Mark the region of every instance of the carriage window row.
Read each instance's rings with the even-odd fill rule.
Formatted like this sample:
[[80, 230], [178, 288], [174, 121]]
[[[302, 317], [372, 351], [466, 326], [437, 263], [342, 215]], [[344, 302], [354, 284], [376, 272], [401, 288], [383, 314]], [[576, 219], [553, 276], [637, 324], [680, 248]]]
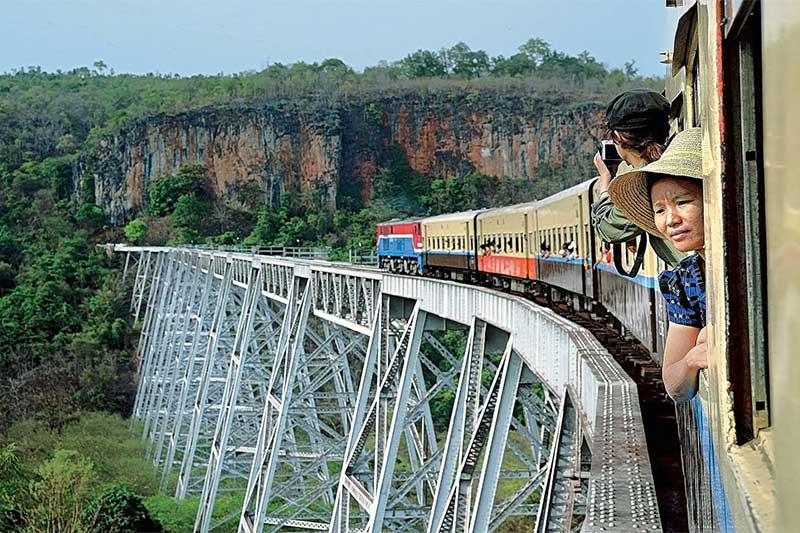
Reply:
[[483, 234], [481, 241], [481, 249], [484, 253], [488, 252], [497, 253], [525, 253], [527, 249], [526, 239], [524, 233], [500, 233], [498, 234]]
[[425, 240], [425, 245], [427, 249], [444, 250], [472, 250], [472, 241], [463, 235], [457, 235], [455, 236], [428, 236]]
[[[574, 243], [575, 248], [574, 253], [579, 255], [580, 235], [580, 230], [578, 225], [544, 229], [534, 233], [529, 233], [527, 239], [525, 233], [507, 233], [483, 234], [481, 241], [481, 250], [487, 251], [492, 248], [493, 253], [525, 253], [528, 249], [528, 239], [535, 243], [545, 243], [551, 254], [556, 254], [570, 242]], [[473, 240], [464, 235], [428, 236], [425, 244], [428, 249], [461, 251], [473, 251]], [[589, 242], [589, 225], [585, 223], [584, 228], [585, 242]], [[539, 249], [539, 254], [545, 250]]]
[[[537, 241], [545, 245], [549, 254], [556, 255], [571, 242], [574, 244], [574, 253], [580, 256], [580, 242], [578, 225], [575, 225], [567, 227], [553, 228], [539, 230], [540, 237]], [[585, 232], [588, 240], [589, 225], [585, 224]], [[540, 246], [539, 253], [544, 253], [545, 250]]]

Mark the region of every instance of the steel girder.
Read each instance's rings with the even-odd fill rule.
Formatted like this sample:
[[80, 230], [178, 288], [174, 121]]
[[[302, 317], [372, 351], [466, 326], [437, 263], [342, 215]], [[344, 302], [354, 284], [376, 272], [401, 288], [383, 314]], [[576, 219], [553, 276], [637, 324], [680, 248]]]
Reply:
[[[445, 282], [389, 275], [370, 268], [182, 248], [127, 248], [124, 276], [134, 276], [131, 312], [143, 321], [139, 347], [139, 382], [134, 412], [166, 489], [174, 483], [176, 496], [200, 495], [195, 531], [207, 531], [228, 520], [238, 520], [239, 531], [496, 531], [510, 520], [532, 529], [539, 514], [540, 530], [581, 527], [621, 529], [630, 524], [614, 506], [597, 508], [596, 500], [629, 489], [649, 503], [653, 493], [645, 456], [622, 484], [613, 443], [640, 450], [643, 439], [633, 389], [605, 351], [573, 325], [534, 306], [491, 291]], [[222, 491], [243, 494], [242, 512], [227, 517], [214, 515], [214, 500]], [[444, 346], [440, 332], [454, 325], [469, 331], [463, 353], [454, 354]], [[633, 515], [638, 523], [658, 524], [657, 509], [652, 504]], [[447, 429], [435, 427], [433, 409], [441, 416], [442, 400], [450, 411]], [[603, 465], [591, 461], [591, 449], [602, 450]], [[613, 433], [622, 415], [624, 436]]]

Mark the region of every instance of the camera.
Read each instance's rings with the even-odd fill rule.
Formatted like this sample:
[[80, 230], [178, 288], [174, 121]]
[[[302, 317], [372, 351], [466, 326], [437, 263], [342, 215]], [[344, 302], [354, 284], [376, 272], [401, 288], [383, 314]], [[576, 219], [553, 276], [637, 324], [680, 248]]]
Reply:
[[622, 160], [613, 141], [609, 140], [602, 140], [597, 146], [598, 151], [600, 154], [602, 159], [607, 165], [612, 164], [617, 164], [622, 161]]

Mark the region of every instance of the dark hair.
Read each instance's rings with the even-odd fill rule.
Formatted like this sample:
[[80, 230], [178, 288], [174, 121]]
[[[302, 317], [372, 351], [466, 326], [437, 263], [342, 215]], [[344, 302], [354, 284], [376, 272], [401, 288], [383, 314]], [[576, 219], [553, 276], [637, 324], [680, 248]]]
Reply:
[[666, 141], [670, 127], [665, 123], [663, 128], [643, 129], [631, 131], [627, 131], [611, 130], [611, 139], [618, 145], [626, 149], [635, 151], [640, 154], [642, 158], [651, 163], [660, 159], [666, 148]]

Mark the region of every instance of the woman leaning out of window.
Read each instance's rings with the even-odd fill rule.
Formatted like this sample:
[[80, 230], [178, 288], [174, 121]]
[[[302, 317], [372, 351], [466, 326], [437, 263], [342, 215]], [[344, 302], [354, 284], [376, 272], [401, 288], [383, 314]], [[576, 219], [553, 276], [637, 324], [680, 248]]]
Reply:
[[666, 301], [670, 324], [664, 353], [663, 378], [668, 394], [677, 401], [688, 401], [697, 394], [699, 369], [707, 368], [705, 270], [705, 238], [703, 216], [702, 134], [700, 128], [691, 128], [677, 134], [660, 159], [643, 167], [617, 177], [609, 186], [609, 195], [616, 206], [625, 213], [632, 222], [652, 235], [667, 239], [678, 251], [686, 253], [695, 252], [679, 262], [673, 271], [663, 271], [659, 277], [659, 285]]

